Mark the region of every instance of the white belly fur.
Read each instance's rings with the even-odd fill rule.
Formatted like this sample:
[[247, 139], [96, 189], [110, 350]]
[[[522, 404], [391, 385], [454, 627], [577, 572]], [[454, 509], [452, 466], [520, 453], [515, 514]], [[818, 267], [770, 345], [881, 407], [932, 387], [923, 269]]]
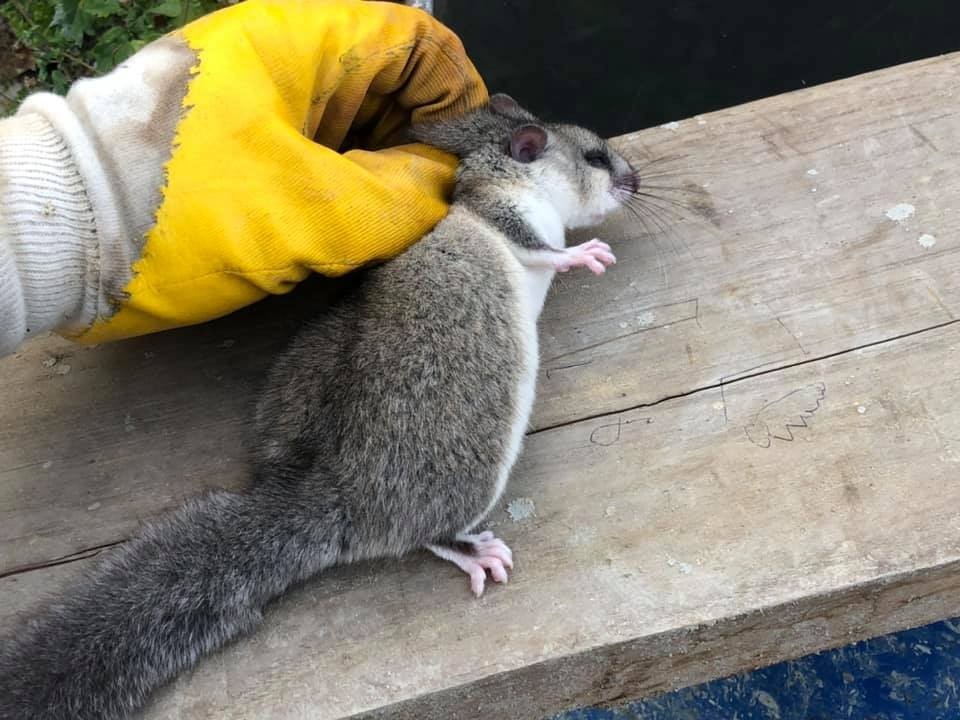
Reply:
[[513, 412], [510, 435], [499, 471], [495, 488], [489, 503], [482, 513], [472, 521], [466, 531], [472, 529], [489, 514], [501, 497], [514, 464], [518, 456], [527, 430], [535, 396], [536, 384], [539, 365], [537, 322], [555, 271], [548, 269], [532, 268], [522, 265], [508, 245], [510, 241], [504, 238], [502, 244], [503, 262], [515, 287], [517, 329], [521, 345], [521, 362], [519, 370], [519, 380]]

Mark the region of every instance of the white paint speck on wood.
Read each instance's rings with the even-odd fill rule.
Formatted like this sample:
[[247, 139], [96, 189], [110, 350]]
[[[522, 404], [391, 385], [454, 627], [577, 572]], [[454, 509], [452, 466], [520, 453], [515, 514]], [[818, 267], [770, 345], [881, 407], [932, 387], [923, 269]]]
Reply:
[[888, 209], [885, 214], [888, 219], [900, 223], [912, 216], [915, 212], [916, 208], [912, 204], [906, 203], [900, 203]]

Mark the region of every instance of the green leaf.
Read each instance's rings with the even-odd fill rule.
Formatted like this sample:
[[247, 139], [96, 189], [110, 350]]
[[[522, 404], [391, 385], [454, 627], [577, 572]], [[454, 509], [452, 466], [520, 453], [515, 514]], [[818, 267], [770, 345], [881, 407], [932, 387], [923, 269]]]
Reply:
[[96, 69], [101, 72], [107, 72], [133, 52], [125, 28], [115, 26], [105, 31], [100, 37], [97, 43], [91, 51]]
[[69, 79], [60, 69], [54, 69], [51, 74], [52, 87], [54, 91], [59, 94], [65, 94], [71, 84]]
[[80, 0], [79, 9], [86, 14], [96, 18], [104, 18], [119, 14], [123, 10], [118, 0]]
[[105, 43], [114, 43], [120, 40], [127, 39], [128, 35], [126, 29], [120, 26], [115, 26], [109, 28], [99, 36], [98, 45]]
[[152, 14], [172, 18], [179, 17], [183, 11], [182, 0], [163, 0], [148, 11]]
[[60, 0], [55, 3], [54, 18], [54, 22], [59, 20], [63, 23], [68, 25], [74, 22], [79, 8], [80, 0]]
[[79, 46], [82, 42], [85, 33], [90, 27], [95, 18], [87, 13], [81, 11], [77, 0], [62, 0], [57, 3], [51, 25], [52, 35], [57, 36], [71, 45]]
[[231, 4], [236, 0], [22, 0], [15, 6], [6, 0], [0, 0], [0, 17], [4, 18], [19, 42], [28, 49], [34, 60], [35, 71], [25, 77], [24, 92], [49, 88], [62, 93], [78, 78], [96, 72], [106, 72], [151, 41], [188, 21], [221, 7]]

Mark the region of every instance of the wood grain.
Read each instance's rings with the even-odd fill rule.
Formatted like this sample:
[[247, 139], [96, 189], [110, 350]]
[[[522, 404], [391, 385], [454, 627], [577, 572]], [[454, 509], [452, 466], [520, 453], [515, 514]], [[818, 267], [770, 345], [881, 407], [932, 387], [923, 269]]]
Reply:
[[[270, 612], [263, 631], [209, 659], [160, 695], [148, 718], [539, 718], [564, 708], [630, 699], [960, 612], [960, 488], [955, 481], [960, 452], [957, 302], [960, 124], [954, 105], [960, 56], [952, 54], [620, 137], [617, 143], [634, 159], [669, 157], [646, 170], [647, 182], [685, 207], [659, 202], [657, 221], [624, 216], [602, 230], [617, 246], [620, 262], [605, 278], [565, 275], [555, 286], [541, 326], [543, 366], [533, 430], [494, 526], [514, 548], [518, 566], [510, 584], [473, 601], [459, 572], [427, 557], [338, 569], [292, 593]], [[243, 484], [246, 411], [266, 364], [292, 330], [336, 285], [316, 284], [207, 326], [85, 351], [52, 339], [37, 340], [0, 367], [0, 573], [0, 630], [9, 629], [38, 592], [63, 586], [77, 565], [23, 569], [126, 537], [140, 522], [202, 486]], [[914, 210], [900, 220], [895, 208], [904, 203]]]
[[[648, 184], [681, 188], [649, 191], [667, 199], [649, 201], [669, 232], [650, 235], [654, 223], [616, 221], [597, 232], [613, 243], [620, 261], [607, 278], [563, 277], [544, 313], [540, 400], [534, 421], [541, 428], [567, 422], [588, 408], [595, 413], [610, 412], [704, 387], [758, 366], [769, 368], [830, 354], [953, 319], [960, 299], [960, 257], [954, 238], [960, 230], [960, 185], [955, 172], [960, 146], [956, 56], [948, 56], [770, 99], [680, 122], [676, 129], [656, 128], [619, 138], [619, 146], [637, 162], [668, 158], [651, 166]], [[887, 218], [886, 211], [905, 202], [916, 210], [901, 223]], [[934, 247], [924, 248], [918, 241], [922, 233], [938, 238]]]

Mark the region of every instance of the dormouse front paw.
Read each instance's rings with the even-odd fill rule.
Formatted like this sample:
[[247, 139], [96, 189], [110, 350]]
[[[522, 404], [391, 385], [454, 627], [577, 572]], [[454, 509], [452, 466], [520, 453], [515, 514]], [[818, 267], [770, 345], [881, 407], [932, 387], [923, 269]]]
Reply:
[[555, 269], [559, 272], [565, 272], [574, 267], [587, 267], [598, 276], [604, 274], [607, 266], [617, 263], [609, 245], [597, 239], [593, 239], [585, 243], [567, 248], [557, 256], [554, 265]]

